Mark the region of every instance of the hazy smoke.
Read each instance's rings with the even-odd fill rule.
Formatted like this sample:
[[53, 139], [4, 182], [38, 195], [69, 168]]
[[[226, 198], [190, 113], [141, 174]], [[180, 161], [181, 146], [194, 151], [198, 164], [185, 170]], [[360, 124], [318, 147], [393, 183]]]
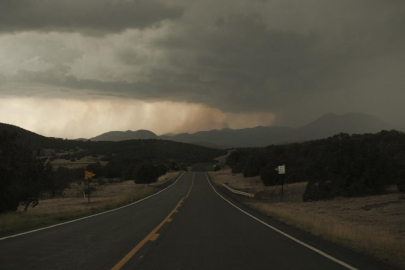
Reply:
[[35, 98], [2, 98], [0, 102], [0, 122], [16, 125], [31, 131], [47, 136], [67, 138], [89, 138], [113, 130], [132, 130], [147, 129], [159, 134], [170, 132], [193, 132], [201, 130], [221, 129], [226, 127], [237, 128], [261, 125], [271, 125], [275, 117], [272, 113], [260, 114], [228, 114], [216, 109], [206, 107], [202, 105], [189, 103], [163, 101], [150, 103], [137, 100], [111, 99], [101, 99], [82, 101], [78, 100]]

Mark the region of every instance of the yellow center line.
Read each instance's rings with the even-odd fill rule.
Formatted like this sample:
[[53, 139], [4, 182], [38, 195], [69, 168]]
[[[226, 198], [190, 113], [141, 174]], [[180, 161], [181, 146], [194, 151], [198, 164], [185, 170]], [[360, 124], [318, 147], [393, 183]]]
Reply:
[[159, 236], [159, 234], [154, 234], [150, 240], [153, 241], [155, 241]]
[[[150, 240], [154, 241], [159, 235], [155, 233], [167, 222], [169, 222], [172, 220], [171, 217], [177, 210], [178, 209], [185, 198], [183, 197], [169, 215], [153, 230], [136, 246], [119, 262], [111, 269], [114, 270], [118, 270], [122, 268], [142, 247]], [[194, 173], [191, 186], [186, 197], [189, 195], [193, 186], [195, 175], [195, 173]]]
[[195, 177], [195, 173], [194, 172], [192, 182], [189, 190], [186, 196], [187, 199], [190, 194], [193, 187]]

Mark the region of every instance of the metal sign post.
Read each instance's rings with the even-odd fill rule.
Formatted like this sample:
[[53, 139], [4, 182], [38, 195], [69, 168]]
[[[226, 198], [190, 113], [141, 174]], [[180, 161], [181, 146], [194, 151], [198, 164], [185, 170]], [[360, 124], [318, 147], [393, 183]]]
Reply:
[[88, 180], [87, 178], [88, 188], [88, 202], [90, 205], [90, 180], [92, 178], [89, 178]]
[[95, 174], [89, 171], [85, 171], [85, 180], [87, 180], [88, 194], [88, 202], [90, 205], [90, 181]]
[[[287, 166], [284, 165], [280, 165], [282, 166], [279, 166], [274, 170], [278, 171], [279, 175], [285, 175], [286, 171], [285, 167]], [[281, 176], [281, 180], [282, 192], [282, 197], [284, 194], [284, 187], [283, 189], [284, 181], [284, 176]]]

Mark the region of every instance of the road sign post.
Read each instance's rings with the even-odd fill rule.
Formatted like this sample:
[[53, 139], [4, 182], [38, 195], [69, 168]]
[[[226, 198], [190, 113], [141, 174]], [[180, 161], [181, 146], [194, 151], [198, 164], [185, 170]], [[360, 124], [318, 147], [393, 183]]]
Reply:
[[284, 180], [285, 176], [284, 176], [286, 172], [285, 165], [280, 165], [282, 166], [279, 166], [274, 170], [278, 171], [279, 174], [281, 178], [282, 195], [283, 197], [284, 193], [284, 187], [283, 189], [284, 184]]
[[88, 188], [88, 202], [90, 205], [90, 180], [92, 178], [89, 178], [88, 180], [87, 178]]
[[85, 180], [87, 180], [88, 194], [88, 202], [90, 205], [90, 181], [95, 174], [94, 173], [89, 171], [85, 171], [85, 175], [84, 176]]

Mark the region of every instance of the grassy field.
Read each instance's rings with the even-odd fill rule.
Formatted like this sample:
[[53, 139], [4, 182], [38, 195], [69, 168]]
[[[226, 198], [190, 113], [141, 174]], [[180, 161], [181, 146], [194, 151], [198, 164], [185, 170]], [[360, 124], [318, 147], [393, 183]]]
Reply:
[[[29, 208], [26, 213], [19, 211], [15, 213], [0, 214], [0, 233], [4, 233], [54, 224], [63, 221], [65, 221], [101, 212], [131, 203], [148, 196], [161, 190], [161, 188], [150, 186], [146, 184], [136, 184], [132, 181], [127, 181], [120, 183], [115, 183], [100, 185], [93, 182], [91, 186], [97, 190], [91, 193], [91, 204], [88, 203], [88, 199], [83, 196], [80, 185], [72, 184], [70, 188], [65, 190], [65, 197], [44, 200], [40, 200], [38, 205], [34, 208]], [[160, 178], [173, 180], [177, 179], [181, 172], [170, 172]]]
[[302, 196], [305, 190], [306, 183], [287, 184], [284, 188], [285, 195], [281, 197], [281, 187], [264, 187], [259, 177], [244, 178], [239, 174], [233, 175], [228, 169], [217, 172], [210, 172], [212, 179], [218, 185], [225, 183], [236, 189], [254, 193], [258, 199], [254, 200], [248, 199], [242, 201], [251, 207], [265, 214], [276, 218], [289, 225], [297, 227], [305, 231], [359, 252], [374, 256], [391, 264], [405, 269], [405, 195], [398, 193], [395, 187], [390, 188], [385, 195], [351, 198], [336, 198], [332, 200], [315, 202], [302, 202]]
[[51, 163], [53, 167], [57, 168], [58, 167], [64, 167], [72, 169], [79, 168], [85, 168], [87, 165], [92, 164], [96, 164], [98, 161], [101, 165], [105, 166], [108, 162], [98, 160], [100, 159], [98, 158], [96, 158], [87, 156], [85, 157], [84, 157], [75, 161], [73, 161], [62, 159], [56, 159], [50, 162]]

